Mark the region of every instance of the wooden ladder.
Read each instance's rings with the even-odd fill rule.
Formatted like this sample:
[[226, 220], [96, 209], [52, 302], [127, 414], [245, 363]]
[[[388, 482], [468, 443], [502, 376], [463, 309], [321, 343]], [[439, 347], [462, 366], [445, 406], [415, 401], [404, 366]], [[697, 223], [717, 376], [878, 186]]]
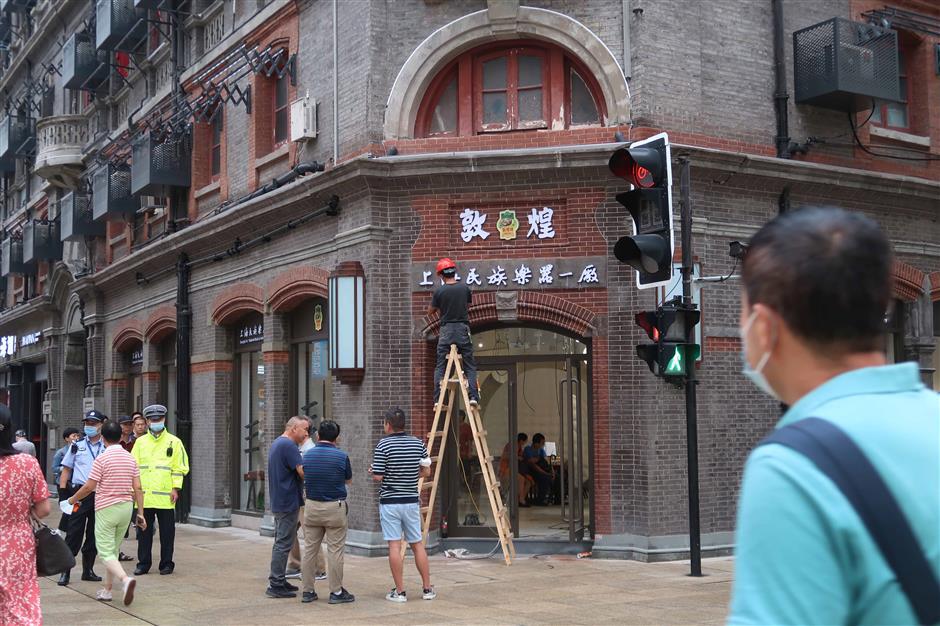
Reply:
[[[467, 381], [463, 371], [456, 345], [451, 345], [431, 428], [428, 434], [427, 446], [432, 465], [430, 480], [419, 478], [418, 487], [419, 495], [429, 490], [427, 504], [421, 507], [422, 519], [422, 538], [426, 545], [433, 515], [436, 496], [451, 426], [451, 421], [458, 397], [462, 397], [466, 409], [477, 456], [479, 460], [486, 491], [505, 561], [508, 566], [515, 555], [508, 509], [503, 503], [500, 488], [493, 465], [493, 458], [490, 454], [479, 408], [470, 404]], [[402, 541], [402, 551], [406, 549], [407, 543]]]

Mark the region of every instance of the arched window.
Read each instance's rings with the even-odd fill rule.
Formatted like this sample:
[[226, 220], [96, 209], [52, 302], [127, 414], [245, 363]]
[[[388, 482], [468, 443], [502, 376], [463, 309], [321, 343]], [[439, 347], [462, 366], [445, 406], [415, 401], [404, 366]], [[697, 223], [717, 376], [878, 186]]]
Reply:
[[416, 118], [415, 137], [460, 136], [541, 129], [554, 129], [601, 124], [607, 112], [599, 88], [594, 78], [579, 61], [554, 45], [533, 41], [519, 41], [481, 47], [463, 54], [445, 67], [430, 84]]

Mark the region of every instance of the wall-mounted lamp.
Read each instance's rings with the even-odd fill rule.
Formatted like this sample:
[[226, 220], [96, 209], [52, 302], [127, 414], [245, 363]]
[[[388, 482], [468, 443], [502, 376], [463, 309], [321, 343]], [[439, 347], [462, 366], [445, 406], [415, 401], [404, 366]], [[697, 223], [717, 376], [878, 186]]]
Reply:
[[340, 263], [328, 278], [328, 295], [330, 311], [329, 322], [329, 365], [332, 375], [343, 384], [358, 384], [363, 380], [365, 371], [365, 271], [358, 261]]

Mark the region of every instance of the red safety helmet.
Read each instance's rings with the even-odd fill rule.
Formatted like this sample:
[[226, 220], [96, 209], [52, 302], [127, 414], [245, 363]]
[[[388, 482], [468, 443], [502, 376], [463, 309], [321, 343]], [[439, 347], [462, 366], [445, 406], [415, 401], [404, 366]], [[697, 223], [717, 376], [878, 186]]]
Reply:
[[439, 274], [443, 273], [446, 270], [452, 269], [456, 270], [456, 265], [454, 261], [449, 258], [443, 258], [438, 261], [436, 268], [436, 273]]

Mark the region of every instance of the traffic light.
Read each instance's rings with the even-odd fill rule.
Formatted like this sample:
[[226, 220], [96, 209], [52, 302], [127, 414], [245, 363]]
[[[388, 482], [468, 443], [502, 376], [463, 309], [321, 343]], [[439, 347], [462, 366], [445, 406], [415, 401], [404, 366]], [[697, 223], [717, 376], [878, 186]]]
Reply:
[[637, 270], [637, 286], [641, 289], [654, 287], [667, 284], [671, 278], [674, 247], [671, 201], [671, 155], [667, 133], [661, 133], [644, 140], [635, 142], [614, 152], [609, 161], [609, 168], [614, 175], [630, 183], [632, 190], [617, 194], [616, 200], [629, 211], [633, 219], [634, 235], [620, 238], [615, 245], [614, 254], [617, 259]]
[[700, 312], [692, 308], [686, 308], [678, 298], [661, 305], [656, 311], [645, 311], [636, 314], [635, 321], [655, 343], [651, 344], [640, 344], [636, 346], [637, 355], [644, 361], [655, 375], [664, 377], [685, 376], [689, 367], [693, 367], [700, 354], [700, 345], [686, 342], [686, 323], [693, 327], [700, 322]]

